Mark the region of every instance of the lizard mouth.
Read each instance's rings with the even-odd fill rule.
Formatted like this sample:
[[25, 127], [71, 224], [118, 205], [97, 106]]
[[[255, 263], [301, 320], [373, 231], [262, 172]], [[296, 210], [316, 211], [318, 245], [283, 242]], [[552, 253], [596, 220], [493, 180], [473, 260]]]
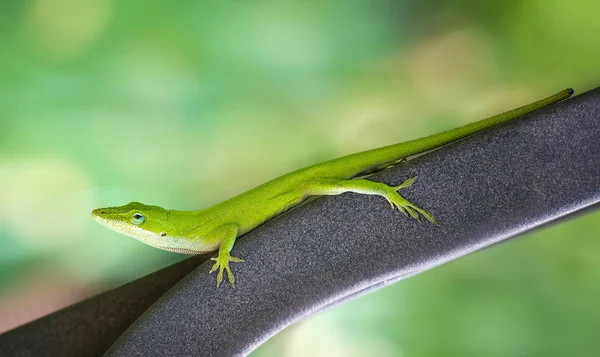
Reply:
[[105, 214], [105, 211], [102, 209], [96, 209], [92, 211], [92, 215], [95, 216], [102, 214]]
[[139, 227], [130, 224], [119, 219], [114, 219], [102, 209], [97, 209], [92, 212], [92, 217], [95, 221], [108, 228], [112, 230], [126, 235], [141, 241], [152, 246], [156, 246], [152, 240], [154, 237], [154, 233], [145, 230]]
[[95, 221], [108, 228], [115, 231], [129, 235], [131, 229], [123, 222], [116, 220], [114, 220], [100, 214], [96, 214], [96, 210], [92, 212], [92, 217]]
[[157, 247], [160, 249], [171, 252], [182, 254], [194, 255], [210, 253], [210, 251], [198, 251], [189, 249], [177, 248]]
[[[193, 255], [207, 253], [211, 251], [200, 251], [184, 248], [178, 248], [160, 245], [157, 241], [157, 234], [132, 225], [119, 219], [112, 219], [108, 217], [109, 215], [105, 209], [97, 209], [92, 212], [92, 217], [95, 221], [108, 228], [119, 233], [122, 233], [146, 244], [159, 249], [181, 254], [188, 254]], [[161, 236], [162, 239], [169, 239], [169, 237]]]

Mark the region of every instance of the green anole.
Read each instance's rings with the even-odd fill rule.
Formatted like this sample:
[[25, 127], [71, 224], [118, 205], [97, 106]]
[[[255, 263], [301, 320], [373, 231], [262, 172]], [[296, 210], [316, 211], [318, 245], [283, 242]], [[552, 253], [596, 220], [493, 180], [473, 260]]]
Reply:
[[365, 179], [364, 175], [398, 162], [411, 156], [431, 150], [565, 99], [573, 94], [573, 89], [566, 89], [556, 94], [522, 107], [457, 128], [423, 138], [349, 155], [297, 170], [277, 178], [211, 207], [195, 211], [168, 210], [161, 207], [132, 202], [123, 206], [96, 209], [91, 213], [95, 220], [111, 229], [132, 237], [156, 248], [183, 254], [200, 254], [218, 250], [218, 255], [210, 259], [216, 261], [209, 272], [218, 271], [216, 278], [218, 288], [223, 278], [223, 271], [227, 273], [230, 284], [234, 286], [235, 281], [229, 262], [244, 262], [239, 258], [230, 255], [236, 239], [272, 218], [299, 204], [310, 196], [337, 195], [346, 192], [380, 196], [386, 199], [392, 207], [420, 222], [421, 216], [432, 223], [438, 224], [433, 216], [400, 196], [397, 191], [410, 185], [417, 179], [413, 176], [395, 187]]

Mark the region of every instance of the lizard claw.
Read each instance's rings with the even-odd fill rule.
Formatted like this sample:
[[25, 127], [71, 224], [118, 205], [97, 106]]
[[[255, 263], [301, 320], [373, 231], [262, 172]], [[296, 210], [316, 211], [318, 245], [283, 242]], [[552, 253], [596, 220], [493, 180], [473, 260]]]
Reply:
[[[420, 216], [422, 216], [427, 220], [432, 223], [437, 225], [438, 224], [434, 217], [428, 212], [414, 205], [399, 195], [395, 190], [399, 186], [395, 187], [392, 187], [392, 189], [384, 195], [388, 202], [406, 216], [409, 216], [414, 219], [421, 224]], [[414, 178], [404, 181], [411, 183], [414, 181]]]
[[228, 280], [232, 287], [235, 287], [235, 278], [233, 274], [230, 269], [229, 262], [244, 262], [244, 260], [237, 257], [233, 257], [226, 253], [224, 254], [220, 254], [216, 257], [210, 258], [211, 260], [216, 261], [209, 272], [210, 274], [218, 269], [218, 272], [216, 278], [217, 284], [217, 288], [218, 288], [223, 279], [223, 272], [225, 271], [227, 274]]

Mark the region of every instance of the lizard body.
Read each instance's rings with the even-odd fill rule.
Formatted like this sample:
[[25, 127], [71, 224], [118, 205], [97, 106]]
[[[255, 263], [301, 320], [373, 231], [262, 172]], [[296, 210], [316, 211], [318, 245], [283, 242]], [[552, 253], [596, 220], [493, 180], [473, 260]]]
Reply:
[[345, 156], [291, 172], [213, 206], [195, 211], [167, 210], [161, 207], [133, 202], [123, 206], [96, 209], [91, 213], [94, 219], [109, 228], [161, 249], [184, 254], [197, 254], [219, 250], [211, 271], [217, 270], [217, 286], [222, 282], [224, 270], [232, 287], [235, 281], [228, 262], [241, 262], [244, 260], [230, 255], [236, 238], [248, 232], [277, 215], [299, 204], [310, 196], [335, 195], [347, 192], [382, 196], [395, 208], [418, 221], [422, 217], [437, 225], [435, 218], [431, 214], [409, 202], [397, 193], [399, 189], [410, 186], [416, 178], [410, 178], [396, 187], [356, 177], [417, 154], [431, 150], [565, 99], [572, 95], [572, 89], [566, 89], [554, 95], [522, 107], [454, 129], [419, 139]]

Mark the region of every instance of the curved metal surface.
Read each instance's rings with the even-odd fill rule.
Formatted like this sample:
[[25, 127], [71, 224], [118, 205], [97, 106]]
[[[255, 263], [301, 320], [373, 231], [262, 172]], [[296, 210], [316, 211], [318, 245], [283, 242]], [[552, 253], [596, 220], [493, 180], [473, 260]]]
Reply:
[[390, 208], [384, 200], [377, 197], [349, 194], [315, 200], [269, 222], [239, 239], [234, 248], [235, 255], [245, 259], [246, 263], [233, 265], [238, 284], [234, 290], [227, 285], [216, 288], [214, 275], [209, 275], [210, 262], [197, 268], [160, 299], [129, 328], [105, 355], [110, 356], [143, 356], [188, 355], [222, 356], [245, 355], [274, 334], [295, 321], [354, 295], [436, 266], [600, 202], [600, 90], [596, 89], [549, 108], [527, 115], [527, 120], [519, 120], [490, 130], [374, 175], [371, 179], [396, 185], [410, 176], [419, 176], [413, 187], [401, 191], [406, 198], [433, 213], [441, 225], [418, 224]]
[[211, 256], [205, 255], [198, 255], [147, 275], [117, 288], [85, 300], [4, 333], [0, 335], [0, 356], [30, 356], [34, 357], [49, 356], [74, 357], [93, 356], [101, 356], [132, 323], [161, 296], [180, 280]]

